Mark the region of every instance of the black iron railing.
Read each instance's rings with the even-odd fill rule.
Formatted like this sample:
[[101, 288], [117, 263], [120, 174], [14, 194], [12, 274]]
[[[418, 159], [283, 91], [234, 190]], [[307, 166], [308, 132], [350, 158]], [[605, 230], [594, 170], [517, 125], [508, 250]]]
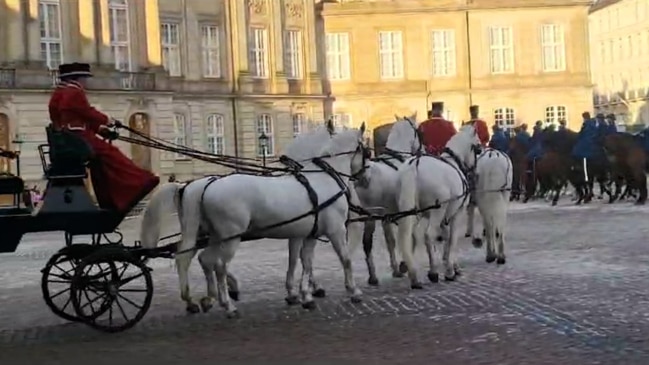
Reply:
[[151, 73], [139, 72], [120, 72], [120, 76], [121, 88], [125, 90], [134, 90], [151, 91], [156, 89], [156, 81], [155, 74]]

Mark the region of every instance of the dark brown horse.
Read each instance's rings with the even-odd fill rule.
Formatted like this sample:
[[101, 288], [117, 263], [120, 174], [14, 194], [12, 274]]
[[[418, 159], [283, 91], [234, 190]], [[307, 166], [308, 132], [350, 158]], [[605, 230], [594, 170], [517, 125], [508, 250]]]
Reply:
[[572, 177], [572, 160], [571, 153], [577, 139], [577, 133], [569, 130], [563, 130], [559, 131], [545, 131], [542, 137], [542, 141], [544, 152], [543, 156], [534, 163], [534, 173], [535, 181], [528, 185], [528, 189], [526, 193], [526, 198], [534, 194], [537, 181], [542, 193], [549, 192], [555, 193], [552, 200], [552, 205], [556, 205], [563, 187], [570, 181], [575, 181]]
[[526, 175], [527, 167], [527, 155], [530, 147], [520, 144], [515, 137], [510, 139], [509, 150], [509, 156], [512, 162], [513, 174], [512, 193], [509, 201], [519, 200], [522, 192], [524, 192], [524, 188], [526, 185], [527, 173]]
[[622, 184], [625, 180], [628, 189], [638, 189], [639, 195], [636, 204], [644, 204], [647, 199], [647, 180], [645, 170], [647, 163], [647, 157], [642, 147], [639, 142], [633, 135], [626, 133], [615, 133], [605, 137], [603, 144], [606, 154], [611, 165], [611, 175], [615, 183], [615, 191], [611, 196], [609, 201], [612, 203], [620, 197]]

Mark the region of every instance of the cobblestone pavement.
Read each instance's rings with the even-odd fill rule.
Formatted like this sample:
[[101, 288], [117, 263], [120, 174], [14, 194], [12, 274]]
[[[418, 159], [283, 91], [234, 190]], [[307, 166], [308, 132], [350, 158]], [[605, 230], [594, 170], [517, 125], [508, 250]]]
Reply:
[[[361, 250], [355, 253], [354, 266], [357, 282], [365, 292], [364, 303], [353, 305], [345, 296], [340, 265], [327, 244], [318, 245], [316, 253], [315, 273], [327, 290], [327, 298], [318, 301], [318, 310], [312, 312], [284, 305], [284, 279], [287, 259], [286, 242], [269, 240], [244, 243], [233, 262], [232, 272], [239, 278], [243, 300], [237, 304], [243, 317], [232, 321], [216, 308], [208, 314], [186, 315], [179, 299], [175, 270], [168, 260], [153, 261], [155, 288], [154, 302], [147, 316], [138, 326], [126, 333], [105, 335], [76, 324], [69, 324], [50, 313], [40, 297], [40, 268], [61, 245], [62, 234], [42, 234], [26, 238], [16, 254], [0, 255], [0, 362], [10, 364], [144, 363], [155, 360], [156, 364], [205, 363], [283, 363], [424, 364], [432, 361], [442, 364], [510, 364], [521, 365], [552, 364], [648, 364], [649, 353], [649, 289], [645, 282], [649, 272], [649, 227], [643, 222], [649, 207], [636, 207], [626, 203], [577, 207], [566, 204], [553, 208], [537, 201], [526, 205], [513, 204], [509, 221], [507, 266], [499, 267], [484, 262], [484, 252], [472, 248], [464, 239], [459, 257], [465, 273], [457, 282], [425, 285], [424, 291], [411, 291], [405, 279], [390, 278], [384, 246], [378, 239], [375, 257], [382, 286], [369, 288]], [[205, 292], [203, 275], [196, 263], [191, 270], [192, 290], [197, 299]], [[122, 224], [128, 239], [134, 239], [138, 218]], [[419, 267], [425, 275], [424, 252]]]

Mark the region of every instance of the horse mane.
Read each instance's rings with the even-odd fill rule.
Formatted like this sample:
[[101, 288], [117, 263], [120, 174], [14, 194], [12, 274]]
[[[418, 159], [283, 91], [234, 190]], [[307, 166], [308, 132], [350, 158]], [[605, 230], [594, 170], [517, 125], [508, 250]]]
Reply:
[[353, 145], [357, 143], [359, 134], [359, 130], [355, 128], [349, 128], [338, 133], [330, 137], [320, 151], [319, 150], [320, 154], [316, 156], [334, 155], [341, 153], [349, 152], [350, 145]]
[[[416, 131], [418, 126], [417, 125], [416, 120], [408, 119], [405, 117], [399, 118], [393, 123], [388, 136], [386, 140], [385, 145], [386, 146], [393, 144], [395, 139], [403, 139], [407, 136], [414, 135], [417, 139]], [[399, 151], [402, 152], [410, 152], [408, 151]]]
[[319, 156], [317, 153], [327, 142], [331, 137], [330, 133], [326, 126], [321, 125], [312, 131], [297, 135], [286, 147], [283, 154], [292, 159], [300, 161], [301, 160], [307, 160]]

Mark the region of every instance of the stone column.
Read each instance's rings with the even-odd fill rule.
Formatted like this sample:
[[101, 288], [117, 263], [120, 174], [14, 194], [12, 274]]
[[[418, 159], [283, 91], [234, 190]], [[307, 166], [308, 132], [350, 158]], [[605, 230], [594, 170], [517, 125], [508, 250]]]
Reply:
[[93, 64], [98, 62], [97, 55], [98, 57], [97, 46], [102, 42], [98, 42], [97, 37], [101, 35], [96, 33], [97, 28], [95, 22], [96, 17], [94, 0], [78, 0], [78, 16], [79, 58], [82, 62]]
[[146, 44], [148, 64], [151, 67], [161, 67], [162, 65], [161, 53], [160, 24], [158, 0], [145, 0], [145, 24]]
[[32, 63], [41, 61], [40, 36], [39, 6], [38, 0], [25, 0], [25, 10], [27, 14], [26, 35], [26, 40], [25, 44], [27, 59]]
[[5, 24], [6, 34], [11, 36], [4, 39], [6, 50], [7, 51], [6, 60], [12, 62], [24, 61], [26, 58], [24, 46], [26, 42], [25, 36], [26, 36], [24, 20], [24, 4], [22, 0], [4, 0], [7, 12], [5, 17], [6, 25]]

